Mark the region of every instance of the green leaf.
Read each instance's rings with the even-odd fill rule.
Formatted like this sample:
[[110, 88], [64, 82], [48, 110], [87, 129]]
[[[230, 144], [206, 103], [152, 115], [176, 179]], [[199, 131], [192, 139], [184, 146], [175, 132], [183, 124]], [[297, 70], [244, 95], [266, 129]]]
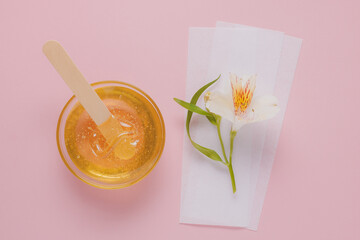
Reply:
[[210, 122], [211, 123], [214, 125], [217, 125], [216, 118], [212, 115], [210, 116], [206, 116], [207, 118]]
[[[213, 149], [206, 148], [198, 144], [191, 139], [189, 127], [190, 123], [193, 113], [192, 111], [188, 111], [187, 116], [186, 122], [186, 126], [187, 134], [193, 146], [199, 151], [206, 156], [213, 160], [223, 162], [221, 158], [216, 151], [212, 150]], [[221, 75], [219, 75], [219, 77], [213, 81], [207, 84], [201, 88], [195, 93], [190, 102], [190, 104], [196, 105], [197, 102], [199, 98], [205, 90], [213, 84], [219, 79]], [[208, 118], [210, 122], [215, 121], [216, 123], [215, 117], [212, 115], [208, 117]]]
[[207, 84], [198, 90], [193, 96], [190, 102], [190, 103], [195, 104], [196, 104], [199, 98], [204, 91], [218, 80], [221, 76], [220, 74], [219, 77], [213, 81]]
[[173, 99], [180, 105], [192, 112], [193, 112], [197, 113], [201, 115], [210, 116], [208, 117], [212, 116], [212, 114], [206, 111], [195, 105], [181, 100], [176, 98]]

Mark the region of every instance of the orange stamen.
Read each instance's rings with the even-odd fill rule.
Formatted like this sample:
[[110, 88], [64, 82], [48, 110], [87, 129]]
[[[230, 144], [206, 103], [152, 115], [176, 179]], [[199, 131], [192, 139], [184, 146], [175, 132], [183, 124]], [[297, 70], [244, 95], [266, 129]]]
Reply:
[[236, 77], [235, 81], [231, 81], [232, 92], [233, 102], [236, 116], [241, 114], [244, 113], [250, 104], [253, 96], [253, 93], [255, 89], [255, 79], [253, 78], [249, 78], [243, 87], [243, 80], [240, 78], [239, 80], [237, 76]]

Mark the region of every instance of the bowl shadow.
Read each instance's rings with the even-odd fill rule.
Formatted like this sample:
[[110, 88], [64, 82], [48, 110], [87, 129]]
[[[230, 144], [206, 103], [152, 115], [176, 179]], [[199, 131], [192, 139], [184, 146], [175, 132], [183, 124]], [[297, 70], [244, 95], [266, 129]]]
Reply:
[[107, 216], [107, 218], [126, 219], [131, 215], [136, 215], [139, 213], [149, 205], [151, 201], [155, 196], [152, 191], [153, 186], [157, 186], [161, 180], [160, 174], [152, 174], [152, 172], [146, 177], [140, 181], [128, 187], [120, 189], [102, 189], [91, 186], [79, 180], [72, 174], [64, 170], [63, 177], [62, 176], [63, 181], [71, 195], [77, 198], [75, 200], [81, 203], [91, 210], [101, 211], [101, 214]]

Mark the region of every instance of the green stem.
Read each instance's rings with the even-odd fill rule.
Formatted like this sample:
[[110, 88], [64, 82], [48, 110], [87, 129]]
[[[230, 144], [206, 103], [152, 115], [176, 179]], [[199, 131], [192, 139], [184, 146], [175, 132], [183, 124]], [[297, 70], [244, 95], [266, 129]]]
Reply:
[[234, 194], [236, 191], [236, 186], [235, 179], [232, 166], [231, 162], [228, 166], [231, 179], [233, 192]]
[[230, 153], [229, 160], [230, 164], [232, 163], [232, 159], [233, 147], [234, 139], [237, 133], [236, 131], [231, 131], [230, 134]]
[[221, 134], [220, 125], [221, 121], [221, 117], [217, 116], [216, 119], [217, 132], [218, 134], [221, 145], [223, 155], [225, 160], [225, 164], [227, 165], [229, 164], [226, 154], [222, 138]]
[[229, 160], [229, 164], [228, 166], [231, 179], [233, 192], [234, 194], [236, 191], [236, 186], [235, 179], [233, 171], [232, 162], [233, 145], [234, 139], [235, 137], [237, 132], [235, 131], [231, 131], [230, 134], [230, 151]]

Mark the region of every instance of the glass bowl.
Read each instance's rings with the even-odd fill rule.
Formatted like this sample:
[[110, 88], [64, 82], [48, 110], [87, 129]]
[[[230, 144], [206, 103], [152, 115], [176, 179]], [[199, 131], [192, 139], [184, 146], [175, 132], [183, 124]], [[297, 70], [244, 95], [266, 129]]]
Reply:
[[[147, 143], [144, 148], [147, 152], [151, 151], [150, 157], [142, 160], [137, 165], [130, 170], [122, 173], [118, 173], [117, 177], [112, 176], [107, 178], [105, 175], [94, 175], [84, 169], [71, 152], [71, 148], [69, 145], [69, 141], [71, 142], [65, 133], [68, 118], [79, 104], [75, 96], [71, 97], [64, 107], [59, 117], [56, 135], [58, 149], [61, 157], [68, 169], [78, 178], [84, 182], [92, 186], [104, 189], [116, 189], [130, 186], [144, 178], [148, 174], [150, 173], [157, 163], [163, 151], [165, 140], [165, 127], [162, 115], [159, 109], [153, 100], [145, 93], [139, 89], [127, 83], [116, 81], [100, 81], [92, 84], [93, 88], [97, 91], [101, 99], [105, 100], [106, 96], [101, 96], [100, 92], [105, 90], [118, 89], [123, 89], [133, 93], [146, 104], [143, 105], [146, 111], [142, 110], [141, 113], [147, 112], [151, 113], [150, 121], [154, 129], [157, 129], [156, 134], [151, 134], [150, 139]], [[119, 92], [118, 98], [121, 99], [126, 96]], [[140, 111], [136, 107], [133, 111]], [[88, 160], [84, 157], [84, 163]], [[76, 158], [81, 158], [78, 154]]]

